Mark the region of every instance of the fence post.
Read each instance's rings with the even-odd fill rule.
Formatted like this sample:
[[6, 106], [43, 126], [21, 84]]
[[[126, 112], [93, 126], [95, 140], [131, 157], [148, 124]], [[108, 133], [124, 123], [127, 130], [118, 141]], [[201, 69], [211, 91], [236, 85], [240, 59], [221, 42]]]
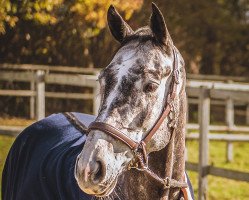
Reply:
[[[187, 108], [186, 113], [187, 111], [186, 116], [186, 122], [188, 125], [189, 121], [189, 110], [190, 104], [187, 97], [186, 96], [187, 100], [187, 106], [186, 110]], [[185, 160], [186, 161], [188, 161], [188, 149], [186, 144], [185, 146], [185, 151], [184, 152], [185, 156], [184, 154]], [[188, 129], [186, 128], [185, 130], [187, 134]], [[186, 139], [186, 134], [185, 137]]]
[[249, 103], [247, 104], [246, 113], [246, 125], [249, 125]]
[[[234, 125], [234, 103], [232, 98], [230, 96], [226, 101], [226, 123], [228, 127], [228, 134], [230, 133], [229, 130], [231, 130], [231, 129]], [[232, 142], [227, 142], [227, 147], [226, 158], [227, 162], [231, 162], [233, 159], [233, 146]]]
[[[33, 119], [35, 118], [35, 98], [36, 97], [32, 96], [30, 98], [30, 118]], [[35, 91], [35, 82], [34, 73], [33, 71], [31, 72], [33, 76], [32, 75], [32, 79], [30, 83], [30, 89], [31, 91]]]
[[45, 72], [42, 70], [38, 70], [36, 73], [36, 119], [37, 121], [40, 120], [45, 117], [45, 79]]
[[201, 87], [200, 90], [199, 100], [198, 111], [198, 121], [200, 126], [199, 131], [200, 136], [199, 137], [199, 161], [198, 170], [199, 174], [198, 181], [198, 200], [203, 200], [207, 199], [207, 184], [208, 186], [207, 177], [208, 164], [209, 152], [209, 144], [208, 135], [209, 131], [210, 115], [210, 93], [208, 89], [204, 87]]

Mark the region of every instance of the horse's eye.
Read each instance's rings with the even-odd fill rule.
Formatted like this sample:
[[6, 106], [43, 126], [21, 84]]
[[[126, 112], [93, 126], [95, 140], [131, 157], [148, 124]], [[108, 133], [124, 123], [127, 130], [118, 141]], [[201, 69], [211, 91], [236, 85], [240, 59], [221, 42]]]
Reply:
[[154, 82], [151, 82], [147, 83], [144, 87], [144, 92], [148, 93], [149, 92], [153, 92], [158, 88], [159, 84]]

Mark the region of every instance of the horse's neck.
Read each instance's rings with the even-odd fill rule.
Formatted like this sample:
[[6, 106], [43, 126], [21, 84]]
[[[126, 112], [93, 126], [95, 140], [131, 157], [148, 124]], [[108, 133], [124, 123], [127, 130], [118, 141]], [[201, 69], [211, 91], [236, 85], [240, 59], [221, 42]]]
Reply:
[[[120, 184], [123, 192], [120, 194], [122, 198], [120, 199], [124, 200], [128, 199], [131, 200], [135, 200], [139, 199], [140, 200], [159, 199], [162, 194], [162, 185], [161, 185], [157, 182], [153, 180], [147, 175], [143, 172], [135, 169], [131, 169], [133, 170], [128, 171], [121, 177]], [[149, 166], [152, 171], [161, 176], [163, 176], [164, 172], [165, 154], [165, 149], [162, 150], [158, 152], [155, 152], [151, 153], [149, 159]]]
[[[186, 120], [185, 116], [186, 110], [186, 100], [184, 94], [180, 101], [180, 106], [181, 114], [178, 116], [177, 127], [174, 134], [175, 136], [166, 147], [160, 151], [156, 152], [152, 152], [149, 157], [149, 168], [161, 177], [165, 177], [166, 176], [171, 178], [182, 182], [184, 181], [185, 163], [184, 157], [185, 141], [185, 126]], [[123, 192], [117, 191], [121, 196], [124, 200], [128, 199], [131, 200], [148, 200], [155, 199], [159, 200], [178, 199], [180, 188], [167, 190], [162, 190], [162, 186], [143, 172], [133, 169], [126, 172], [120, 179], [120, 185], [118, 189]]]
[[[177, 119], [177, 125], [175, 129], [174, 137], [172, 138], [173, 140], [168, 146], [166, 164], [166, 176], [181, 182], [184, 182], [185, 176], [185, 138], [186, 116], [186, 105], [187, 107], [186, 94], [184, 89], [183, 89], [180, 95], [179, 104], [179, 113]], [[177, 188], [166, 192], [165, 196], [164, 196], [163, 200], [170, 199], [177, 199], [179, 195], [180, 190], [181, 189]], [[172, 158], [169, 157], [172, 156]]]

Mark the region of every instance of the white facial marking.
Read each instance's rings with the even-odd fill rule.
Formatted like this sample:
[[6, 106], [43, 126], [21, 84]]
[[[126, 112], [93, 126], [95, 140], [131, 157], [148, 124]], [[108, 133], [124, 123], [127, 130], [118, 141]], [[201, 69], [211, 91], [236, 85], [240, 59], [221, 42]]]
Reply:
[[110, 93], [107, 98], [106, 102], [106, 108], [107, 106], [106, 112], [102, 115], [101, 119], [105, 119], [107, 117], [107, 113], [108, 109], [116, 96], [117, 96], [118, 88], [121, 82], [123, 76], [127, 76], [129, 68], [133, 67], [133, 66], [136, 59], [136, 52], [135, 50], [131, 50], [128, 52], [124, 52], [123, 53], [122, 48], [115, 56], [111, 62], [110, 65], [115, 62], [120, 57], [122, 57], [122, 63], [115, 66], [115, 70], [116, 68], [118, 72], [117, 75], [117, 83], [114, 88]]

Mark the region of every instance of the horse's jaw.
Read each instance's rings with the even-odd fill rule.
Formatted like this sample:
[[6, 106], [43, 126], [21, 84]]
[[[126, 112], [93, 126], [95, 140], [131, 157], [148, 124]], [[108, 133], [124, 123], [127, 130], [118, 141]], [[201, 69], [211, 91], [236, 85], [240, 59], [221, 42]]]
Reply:
[[[119, 179], [119, 180], [116, 192], [119, 195], [120, 199], [125, 200], [127, 199], [132, 200], [152, 200], [150, 199], [161, 200], [164, 196], [164, 192], [162, 189], [162, 185], [157, 182], [147, 175], [142, 171], [137, 171], [136, 169], [132, 169], [130, 170], [125, 172]], [[159, 175], [159, 176], [163, 177], [165, 173], [164, 172], [165, 168], [164, 163], [165, 165], [165, 159], [166, 149], [162, 149], [161, 151], [151, 153], [149, 159], [149, 165], [152, 171]], [[123, 192], [121, 192], [117, 189], [122, 188]], [[178, 188], [178, 191], [176, 195], [178, 196], [180, 190]]]
[[[182, 182], [184, 181], [185, 169], [185, 160], [184, 156], [185, 146], [185, 133], [186, 117], [184, 113], [186, 113], [186, 97], [185, 90], [182, 90], [180, 101], [180, 105], [179, 110], [181, 110], [181, 114], [178, 115], [177, 122], [178, 126], [175, 128], [175, 132], [176, 138], [168, 143], [166, 147], [159, 151], [151, 152], [149, 155], [149, 165], [150, 169], [161, 177], [165, 177], [166, 176]], [[180, 188], [176, 188], [163, 190], [161, 185], [157, 182], [153, 180], [142, 171], [138, 171], [135, 169], [125, 172], [119, 179], [118, 185], [122, 188], [123, 192], [116, 191], [122, 198], [119, 199], [140, 200], [149, 200], [153, 199], [164, 200], [178, 199], [180, 194]]]

